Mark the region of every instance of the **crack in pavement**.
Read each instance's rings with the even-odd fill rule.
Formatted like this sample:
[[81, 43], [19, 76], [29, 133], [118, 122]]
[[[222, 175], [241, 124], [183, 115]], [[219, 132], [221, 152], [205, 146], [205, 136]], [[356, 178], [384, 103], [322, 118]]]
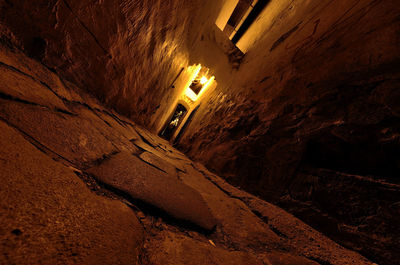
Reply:
[[59, 163], [61, 159], [65, 162], [66, 162], [65, 166], [75, 166], [73, 162], [64, 157], [41, 143], [32, 136], [30, 135], [26, 132], [13, 124], [6, 119], [0, 114], [0, 120], [4, 122], [8, 125], [16, 130], [30, 143], [38, 149], [38, 150], [47, 155], [55, 161]]
[[46, 83], [42, 81], [37, 79], [33, 76], [20, 70], [21, 69], [16, 68], [13, 66], [0, 61], [0, 66], [8, 69], [20, 74], [29, 78], [35, 82], [45, 87], [51, 91], [55, 96], [62, 100], [65, 100], [65, 98], [64, 98], [59, 95]]

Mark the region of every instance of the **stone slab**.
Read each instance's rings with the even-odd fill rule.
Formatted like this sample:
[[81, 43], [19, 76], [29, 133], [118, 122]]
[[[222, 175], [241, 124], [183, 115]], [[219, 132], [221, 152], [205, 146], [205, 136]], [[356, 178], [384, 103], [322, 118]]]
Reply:
[[111, 133], [105, 130], [106, 124], [103, 125], [103, 128], [99, 126], [100, 122], [95, 122], [92, 117], [87, 117], [87, 114], [78, 117], [52, 111], [40, 107], [9, 101], [2, 101], [0, 98], [0, 116], [19, 129], [62, 157], [69, 160], [79, 166], [93, 161], [118, 150], [112, 141], [113, 139]]
[[146, 162], [158, 168], [172, 176], [177, 176], [177, 171], [176, 167], [171, 164], [165, 160], [158, 156], [152, 153], [148, 152], [143, 152], [140, 156], [141, 159]]
[[121, 202], [95, 195], [86, 186], [71, 170], [60, 163], [54, 161], [25, 140], [17, 131], [0, 121], [0, 216], [0, 264], [129, 264], [136, 264], [143, 239], [143, 231], [142, 227], [131, 209]]
[[110, 158], [99, 165], [89, 169], [88, 173], [92, 174], [99, 180], [109, 185], [130, 195], [132, 198], [137, 199], [154, 206], [162, 210], [175, 219], [187, 221], [207, 230], [213, 229], [216, 225], [216, 221], [202, 197], [197, 191], [184, 184], [175, 177], [169, 175], [164, 172], [153, 167], [144, 162], [137, 157], [128, 152], [122, 152]]
[[158, 265], [237, 265], [259, 265], [264, 264], [248, 253], [243, 251], [232, 251], [224, 249], [218, 246], [214, 246], [209, 242], [198, 241], [192, 238], [167, 232], [164, 232], [159, 235], [146, 244], [149, 244], [148, 254], [151, 264]]

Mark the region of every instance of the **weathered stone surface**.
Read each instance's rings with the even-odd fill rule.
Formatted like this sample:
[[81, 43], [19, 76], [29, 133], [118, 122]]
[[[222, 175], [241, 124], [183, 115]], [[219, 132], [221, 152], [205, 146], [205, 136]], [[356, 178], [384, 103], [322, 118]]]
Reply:
[[[239, 251], [229, 251], [219, 247], [213, 246], [208, 242], [202, 242], [196, 241], [189, 237], [166, 232], [164, 232], [159, 235], [148, 242], [145, 243], [149, 248], [147, 255], [151, 264], [158, 265], [237, 265], [260, 265], [264, 264], [248, 253]], [[275, 265], [279, 263], [271, 263]]]
[[216, 225], [216, 221], [200, 194], [195, 190], [179, 181], [176, 177], [167, 174], [149, 165], [130, 153], [126, 152], [121, 152], [104, 161], [98, 166], [90, 168], [88, 172], [92, 174], [99, 180], [130, 195], [132, 198], [137, 199], [154, 206], [164, 211], [172, 217], [178, 219], [191, 222], [207, 230], [213, 229]]
[[[103, 115], [100, 115], [98, 110], [94, 110], [81, 105], [77, 105], [72, 109], [78, 114], [78, 118], [85, 122], [89, 124], [103, 136], [118, 150], [127, 150], [131, 152], [136, 152], [139, 150], [132, 144], [130, 137], [135, 137], [134, 131], [132, 131], [128, 128], [121, 125], [117, 123], [112, 125], [104, 118], [109, 112], [105, 109]], [[119, 119], [116, 115], [113, 119]], [[82, 132], [85, 133], [85, 131]], [[90, 135], [87, 136], [90, 137]]]
[[119, 117], [111, 113], [105, 113], [101, 111], [95, 111], [96, 115], [97, 115], [110, 127], [114, 130], [117, 131], [130, 140], [130, 141], [139, 139], [140, 136], [138, 134], [135, 129], [133, 129], [131, 125], [121, 120], [119, 120]]
[[[118, 117], [105, 111], [103, 107], [98, 107], [97, 103], [84, 93], [78, 97], [76, 91], [72, 90], [70, 85], [66, 88], [54, 74], [45, 70], [35, 62], [30, 61], [18, 53], [13, 54], [1, 45], [1, 59], [10, 64], [0, 64], [0, 73], [1, 77], [0, 89], [3, 93], [1, 106], [2, 112], [1, 116], [10, 123], [59, 156], [78, 165], [89, 164], [93, 161], [118, 150], [128, 150], [134, 152], [138, 150], [129, 140], [140, 138], [134, 129], [124, 126], [122, 122], [118, 123]], [[36, 66], [35, 70], [30, 70], [26, 63]]]
[[[164, 139], [159, 137], [160, 136], [155, 135], [144, 129], [139, 126], [135, 126], [135, 130], [140, 134], [142, 143], [139, 144], [142, 146], [145, 144], [156, 150], [156, 152], [152, 151], [149, 152], [154, 153], [161, 152], [162, 156], [166, 158], [166, 159], [170, 158], [170, 160], [176, 161], [180, 160], [188, 162], [190, 162], [190, 160], [182, 153], [178, 150], [173, 147], [172, 147], [170, 143]], [[148, 147], [142, 147], [146, 150], [149, 150]]]
[[[92, 105], [93, 100], [89, 100], [85, 96], [85, 100], [73, 89], [81, 90], [67, 81], [62, 79], [56, 74], [45, 67], [37, 61], [28, 57], [20, 51], [16, 49], [12, 50], [0, 44], [0, 62], [2, 63], [2, 67], [8, 68], [20, 74], [24, 75], [24, 77], [19, 76], [19, 82], [23, 82], [27, 78], [35, 82], [30, 83], [25, 87], [18, 86], [11, 89], [23, 89], [26, 96], [31, 95], [38, 95], [42, 97], [49, 94], [50, 90], [54, 92], [53, 97], [56, 93], [60, 98], [76, 102], [84, 102], [89, 105]], [[58, 104], [57, 100], [53, 100], [51, 101], [47, 101], [46, 104]], [[36, 97], [27, 97], [30, 101], [34, 101]], [[35, 87], [35, 89], [29, 89], [29, 87]], [[37, 86], [41, 84], [41, 87]], [[74, 86], [74, 89], [70, 88]]]
[[42, 153], [27, 141], [14, 129], [0, 121], [0, 177], [1, 181], [0, 190], [0, 264], [131, 264], [137, 262], [139, 251], [143, 238], [143, 230], [132, 210], [120, 202], [97, 196], [89, 190], [85, 185], [71, 170]]
[[[141, 149], [150, 153], [153, 155], [164, 158], [163, 159], [163, 160], [173, 165], [178, 169], [181, 171], [185, 171], [185, 167], [186, 165], [191, 163], [191, 160], [177, 152], [177, 154], [175, 154], [175, 150], [173, 151], [166, 151], [167, 148], [154, 148], [150, 145], [139, 139], [140, 140], [137, 140], [133, 141], [134, 145], [140, 149]], [[169, 147], [169, 149], [174, 149], [171, 147]]]
[[[339, 179], [344, 174], [350, 174], [399, 185], [400, 167], [400, 103], [400, 81], [399, 17], [400, 7], [396, 0], [383, 1], [365, 0], [305, 1], [271, 0], [259, 20], [264, 23], [255, 36], [256, 40], [245, 56], [237, 72], [230, 72], [225, 80], [223, 73], [217, 72], [218, 90], [203, 102], [178, 146], [190, 157], [199, 161], [231, 183], [282, 207], [343, 245], [351, 247], [377, 263], [396, 265], [400, 263], [400, 231], [390, 228], [399, 214], [385, 206], [397, 203], [397, 195], [390, 200], [379, 195], [368, 204], [358, 195], [358, 191], [380, 187], [372, 182], [352, 182], [337, 187], [337, 177], [328, 178], [307, 174], [310, 170], [317, 171], [321, 168], [335, 171]], [[321, 205], [319, 197], [328, 191], [336, 192]], [[343, 196], [347, 213], [343, 212], [341, 204], [335, 204], [337, 196]], [[313, 179], [312, 190], [298, 184], [309, 179]], [[214, 69], [222, 64], [208, 64]], [[325, 192], [313, 192], [314, 187]], [[310, 196], [295, 195], [310, 192]]]
[[172, 176], [177, 176], [177, 169], [171, 164], [160, 157], [149, 152], [143, 152], [139, 157], [144, 161], [160, 169], [168, 174]]
[[[283, 249], [290, 249], [291, 253], [306, 257], [310, 259], [329, 264], [372, 264], [366, 258], [337, 244], [301, 221], [289, 213], [274, 205], [264, 201], [244, 191], [238, 189], [234, 187], [221, 178], [210, 172], [203, 166], [198, 163], [194, 163], [196, 169], [200, 171], [210, 182], [205, 181], [203, 178], [191, 178], [190, 175], [181, 174], [184, 182], [202, 192], [208, 192], [213, 196], [219, 196], [228, 203], [233, 203], [237, 204], [238, 200], [242, 203], [240, 219], [246, 218], [251, 220], [251, 215], [256, 214], [259, 220], [267, 224], [267, 229], [271, 229], [277, 235], [281, 237], [283, 241], [278, 246], [284, 246]], [[227, 233], [235, 235], [231, 241], [235, 242], [235, 238], [239, 238], [245, 243], [248, 238], [246, 237], [242, 239], [239, 234], [235, 234], [235, 228]], [[258, 241], [259, 243], [267, 245], [271, 242], [271, 238], [267, 237]], [[235, 214], [230, 213], [222, 224], [223, 228], [225, 222], [230, 223], [229, 218], [237, 218]], [[253, 226], [241, 229], [256, 229], [256, 225]], [[270, 248], [280, 251], [275, 245]], [[286, 261], [291, 263], [292, 258], [288, 257]], [[203, 197], [207, 200], [207, 196], [203, 194]], [[243, 221], [238, 221], [234, 223], [243, 223]], [[210, 203], [211, 210], [214, 204]], [[224, 210], [231, 207], [222, 207]], [[272, 259], [276, 261], [276, 255]], [[225, 198], [221, 195], [224, 192]], [[223, 215], [227, 213], [222, 211]], [[188, 169], [189, 172], [193, 171]]]
[[294, 256], [287, 253], [278, 252], [275, 252], [267, 254], [268, 263], [272, 265], [316, 265], [320, 264], [320, 263], [310, 260], [300, 256]]
[[[120, 202], [108, 200], [90, 193], [71, 169], [95, 192], [122, 201], [135, 209], [144, 210], [140, 217], [148, 242], [160, 242], [146, 246], [146, 252], [155, 254], [153, 261], [189, 263], [193, 262], [229, 264], [257, 264], [256, 258], [265, 264], [276, 263], [310, 262], [302, 257], [324, 264], [371, 264], [358, 254], [341, 247], [281, 209], [224, 183], [220, 186], [221, 180], [184, 156], [163, 140], [109, 109], [68, 81], [61, 79], [53, 72], [36, 61], [7, 53], [0, 49], [0, 60], [19, 70], [9, 74], [16, 86], [10, 86], [3, 80], [3, 91], [21, 96], [23, 100], [6, 97], [0, 99], [0, 118], [18, 129], [8, 129], [0, 136], [6, 141], [0, 148], [1, 177], [5, 179], [5, 188], [0, 187], [0, 207], [7, 210], [0, 212], [0, 236], [6, 238], [0, 242], [0, 253], [11, 253], [16, 263], [28, 263], [20, 253], [32, 256], [32, 263], [46, 263], [49, 252], [49, 263], [114, 264], [146, 264], [145, 253], [137, 248], [140, 243], [136, 228], [140, 227], [130, 209]], [[153, 95], [168, 88], [152, 84], [152, 96], [141, 97], [147, 93], [140, 82], [129, 83], [131, 79], [122, 76], [136, 73], [117, 63], [122, 59], [144, 67], [146, 63], [118, 53], [128, 47], [123, 45], [119, 47], [118, 34], [124, 35], [123, 29], [110, 39], [102, 35], [101, 43], [109, 42], [113, 48], [110, 56], [98, 56], [87, 37], [93, 38], [78, 21], [82, 14], [91, 13], [94, 22], [107, 22], [94, 19], [108, 12], [115, 14], [122, 8], [131, 19], [122, 18], [122, 26], [133, 25], [129, 4], [124, 1], [111, 2], [99, 1], [95, 3], [68, 1], [35, 3], [35, 8], [31, 10], [32, 2], [18, 1], [0, 3], [0, 20], [8, 23], [16, 19], [16, 28], [34, 27], [28, 34], [36, 35], [36, 25], [43, 29], [50, 25], [50, 32], [43, 32], [46, 45], [44, 52], [26, 51], [37, 59], [60, 60], [56, 70], [82, 81], [94, 82], [100, 87], [87, 87], [93, 92], [104, 86], [113, 96], [104, 98], [108, 103], [118, 102], [127, 109], [133, 106], [141, 121], [149, 122], [148, 114], [158, 106], [147, 107], [158, 100]], [[214, 136], [221, 134], [234, 139], [220, 149], [228, 161], [233, 152], [237, 156], [243, 136], [249, 145], [249, 150], [258, 146], [260, 151], [265, 147], [251, 142], [262, 137], [264, 128], [254, 131], [253, 125], [261, 121], [251, 116], [258, 111], [252, 104], [237, 105], [222, 94], [220, 100], [209, 102], [228, 109], [219, 113], [216, 120], [219, 124], [229, 123], [234, 118], [227, 135], [222, 127], [208, 127], [207, 143], [193, 141], [194, 148], [211, 148], [222, 139]], [[179, 168], [181, 181], [160, 171], [131, 154], [139, 154], [133, 143]], [[160, 205], [172, 216], [206, 227], [212, 227], [209, 223], [218, 223], [216, 229], [205, 233], [181, 222], [170, 223], [163, 213], [152, 210], [149, 204]], [[102, 185], [84, 171], [89, 166], [108, 181], [112, 185]], [[388, 100], [394, 87], [382, 88], [386, 104], [392, 109], [397, 109], [394, 99]], [[277, 139], [286, 138], [288, 132], [278, 130], [279, 122], [269, 128]], [[211, 107], [205, 114], [199, 110], [198, 114], [205, 119], [201, 126], [208, 126], [208, 119], [214, 119]], [[103, 71], [95, 71], [104, 66], [111, 69], [109, 83], [102, 81], [107, 78]], [[0, 23], [0, 43], [13, 47], [2, 35], [4, 23]], [[30, 49], [30, 40], [42, 41], [30, 35], [20, 41]], [[389, 128], [385, 135], [389, 144], [397, 139]], [[244, 158], [263, 163], [252, 165], [256, 168], [264, 163], [263, 158], [251, 156]], [[212, 34], [198, 37], [212, 45]], [[69, 169], [52, 160], [69, 160]], [[57, 24], [47, 24], [51, 15], [56, 14]], [[159, 110], [173, 98], [170, 93], [165, 93], [168, 100], [163, 101]], [[251, 137], [245, 137], [247, 130], [239, 129], [247, 126], [250, 122]], [[135, 200], [128, 196], [123, 197], [117, 190], [136, 195]], [[223, 164], [228, 174], [236, 164]], [[61, 49], [58, 57], [52, 53], [66, 43], [66, 50]], [[172, 241], [165, 244], [164, 232], [171, 235]], [[213, 24], [212, 13], [216, 10], [209, 10], [206, 18]], [[123, 150], [120, 161], [115, 161], [113, 155]], [[17, 140], [25, 143], [36, 152], [21, 147]], [[48, 154], [60, 154], [51, 160], [37, 149]], [[145, 14], [157, 13], [163, 2], [155, 1], [161, 5]], [[250, 115], [241, 118], [235, 107]], [[288, 152], [285, 148], [273, 148], [271, 152]], [[379, 218], [373, 218], [371, 223], [379, 227]], [[59, 98], [67, 109], [58, 109]], [[274, 46], [273, 53], [283, 47], [280, 43]], [[215, 163], [223, 162], [218, 155], [207, 159], [216, 158]], [[398, 205], [392, 203], [388, 210], [396, 210]], [[285, 112], [271, 118], [287, 117]], [[175, 4], [167, 1], [167, 11]], [[9, 16], [21, 12], [23, 18]], [[158, 19], [145, 16], [149, 23]], [[66, 33], [60, 37], [67, 43], [59, 42], [60, 32]], [[154, 37], [147, 34], [145, 44]], [[21, 138], [22, 134], [37, 150]], [[117, 64], [97, 63], [110, 60]], [[44, 16], [43, 10], [50, 11], [50, 16]], [[313, 149], [318, 154], [327, 149]], [[219, 74], [221, 87], [225, 83]], [[47, 92], [50, 87], [56, 97]], [[347, 135], [334, 130], [335, 135]], [[389, 218], [392, 213], [383, 208]], [[314, 6], [321, 2], [308, 1]], [[303, 192], [295, 193], [299, 197], [304, 196]], [[249, 179], [249, 184], [254, 185], [254, 179]], [[68, 26], [71, 21], [77, 29]], [[92, 23], [86, 20], [81, 22], [87, 25]], [[242, 168], [250, 177], [248, 168]], [[294, 182], [299, 188], [303, 182]], [[312, 162], [307, 155], [305, 161]], [[69, 2], [71, 9], [65, 9]], [[133, 21], [142, 20], [136, 16]], [[119, 86], [122, 77], [124, 85]], [[25, 78], [27, 74], [35, 78]], [[148, 204], [138, 204], [139, 200]], [[2, 78], [10, 73], [4, 72]]]
[[[392, 255], [387, 255], [387, 250], [396, 249], [400, 244], [400, 239], [396, 236], [400, 234], [400, 185], [368, 177], [343, 173], [324, 169], [319, 169], [302, 173], [297, 181], [293, 182], [290, 188], [292, 195], [282, 199], [279, 206], [286, 208], [323, 233], [329, 233], [331, 238], [338, 241], [344, 236], [348, 239], [341, 244], [348, 248], [357, 249], [365, 255], [376, 259], [380, 256], [390, 259], [400, 257], [394, 251]], [[317, 201], [316, 205], [301, 204], [298, 202], [308, 202]], [[374, 244], [370, 243], [371, 238], [375, 239]]]
[[9, 96], [9, 97], [35, 104], [46, 106], [63, 110], [67, 110], [67, 108], [64, 104], [60, 98], [49, 89], [42, 84], [37, 80], [32, 77], [20, 72], [17, 68], [4, 64], [0, 60], [0, 92], [3, 98]]
[[126, 115], [134, 115], [142, 124], [151, 122], [148, 116], [155, 112], [165, 93], [171, 92], [170, 83], [180, 70], [189, 60], [188, 52], [193, 41], [199, 35], [191, 30], [192, 25], [202, 26], [200, 18], [207, 17], [217, 12], [220, 2], [208, 1], [216, 6], [211, 11], [198, 8], [205, 3], [199, 0], [189, 2], [156, 0], [152, 2], [135, 2], [124, 0], [113, 2], [93, 2], [70, 0], [49, 2], [40, 0], [34, 3], [24, 1], [2, 2], [0, 8], [2, 24], [9, 26], [23, 48], [30, 56], [40, 60], [57, 71], [62, 72], [63, 76], [92, 92], [102, 96], [108, 103], [118, 107], [120, 111], [124, 109]]
[[260, 248], [258, 249], [273, 248], [282, 246], [282, 239], [277, 235], [253, 213], [239, 200], [230, 197], [209, 181], [198, 171], [191, 166], [187, 166], [186, 171], [188, 173], [179, 172], [179, 176], [185, 184], [200, 192], [202, 196], [210, 208], [212, 213], [218, 220], [222, 232], [225, 236], [220, 239], [222, 243], [230, 244], [238, 248]]
[[112, 153], [118, 150], [102, 133], [101, 129], [94, 127], [92, 122], [81, 118], [61, 113], [54, 112], [40, 107], [0, 99], [1, 101], [0, 107], [1, 117], [54, 152], [62, 157], [80, 166], [100, 158], [104, 155]]

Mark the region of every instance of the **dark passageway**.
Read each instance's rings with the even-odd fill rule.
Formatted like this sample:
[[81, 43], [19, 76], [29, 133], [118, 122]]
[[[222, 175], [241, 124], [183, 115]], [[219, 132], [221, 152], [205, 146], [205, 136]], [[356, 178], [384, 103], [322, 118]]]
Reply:
[[400, 52], [400, 6], [396, 0], [168, 0], [101, 0], [97, 1], [59, 0], [44, 1], [0, 0], [0, 264], [197, 264], [297, 265], [302, 264], [363, 264], [400, 265]]

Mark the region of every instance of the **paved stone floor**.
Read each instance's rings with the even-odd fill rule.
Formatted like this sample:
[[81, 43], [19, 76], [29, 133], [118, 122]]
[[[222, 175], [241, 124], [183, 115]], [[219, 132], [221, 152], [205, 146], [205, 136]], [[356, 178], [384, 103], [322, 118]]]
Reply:
[[47, 68], [15, 51], [0, 46], [0, 252], [0, 264], [219, 264], [372, 264], [356, 252], [345, 249], [278, 207], [257, 198], [230, 185], [200, 164], [190, 160], [167, 142], [106, 107], [71, 83], [59, 77]]

